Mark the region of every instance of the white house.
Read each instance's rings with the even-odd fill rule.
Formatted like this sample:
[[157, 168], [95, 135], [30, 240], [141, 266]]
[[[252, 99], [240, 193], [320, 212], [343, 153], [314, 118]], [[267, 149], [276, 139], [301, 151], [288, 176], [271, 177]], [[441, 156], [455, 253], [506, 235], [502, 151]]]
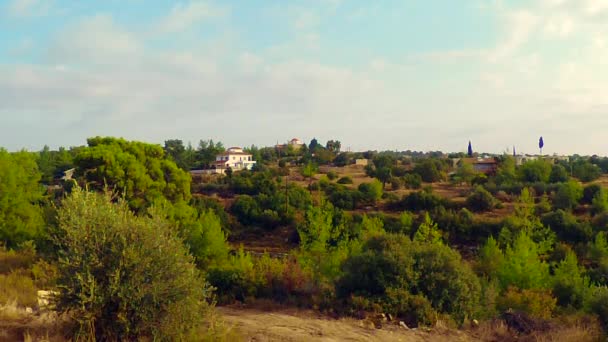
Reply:
[[253, 166], [257, 162], [252, 159], [252, 155], [243, 151], [243, 149], [239, 147], [231, 147], [223, 153], [216, 156], [216, 160], [214, 164], [215, 168], [215, 173], [223, 174], [227, 168], [231, 168], [233, 171], [246, 170], [244, 169], [251, 170]]

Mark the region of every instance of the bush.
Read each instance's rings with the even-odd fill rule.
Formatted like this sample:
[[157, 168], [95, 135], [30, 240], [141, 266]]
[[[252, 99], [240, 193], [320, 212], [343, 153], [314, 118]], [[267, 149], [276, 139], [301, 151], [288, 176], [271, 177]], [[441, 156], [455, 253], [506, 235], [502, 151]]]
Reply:
[[578, 222], [574, 215], [559, 208], [557, 211], [548, 213], [542, 216], [541, 221], [544, 226], [551, 228], [562, 241], [571, 242], [588, 242], [593, 236], [593, 230], [587, 222]]
[[553, 282], [553, 293], [557, 299], [557, 303], [562, 306], [571, 306], [580, 310], [587, 301], [587, 297], [589, 290], [589, 279], [583, 275], [583, 270], [579, 267], [577, 258], [574, 252], [568, 251], [565, 257], [555, 268]]
[[552, 167], [551, 164], [544, 160], [539, 159], [539, 160], [528, 161], [521, 166], [518, 171], [518, 176], [521, 181], [531, 183], [537, 182], [541, 182], [546, 183], [549, 179]]
[[402, 184], [402, 182], [400, 178], [394, 177], [392, 178], [391, 179], [391, 189], [394, 190], [398, 190], [401, 188]]
[[347, 176], [344, 176], [339, 179], [338, 179], [337, 183], [342, 184], [353, 184], [353, 181], [351, 177]]
[[416, 164], [413, 171], [420, 176], [423, 181], [428, 183], [437, 182], [442, 180], [446, 178], [446, 175], [443, 169], [444, 168], [443, 164], [440, 160], [434, 159], [428, 158], [430, 159], [425, 159]]
[[200, 326], [208, 307], [206, 303], [210, 290], [198, 272], [188, 251], [167, 221], [157, 212], [152, 210], [149, 216], [138, 217], [129, 211], [127, 204], [122, 201], [112, 203], [111, 195], [95, 194], [76, 189], [64, 200], [58, 213], [59, 227], [54, 233], [53, 238], [58, 247], [59, 263], [58, 294], [56, 300], [57, 311], [61, 313], [69, 313], [79, 326], [78, 338], [106, 340], [136, 340], [142, 338], [158, 340], [172, 340], [187, 339], [192, 331]]
[[328, 172], [327, 171], [327, 175], [328, 179], [333, 181], [334, 180], [338, 178], [338, 174], [334, 171], [333, 170]]
[[369, 183], [363, 183], [359, 185], [358, 189], [361, 194], [361, 199], [366, 203], [371, 204], [375, 204], [382, 197], [383, 189], [382, 184], [378, 180], [374, 180]]
[[583, 196], [581, 200], [581, 203], [586, 204], [591, 204], [593, 199], [596, 195], [596, 194], [602, 190], [602, 187], [598, 184], [592, 184], [585, 186], [583, 190]]
[[418, 211], [422, 210], [431, 211], [435, 209], [446, 205], [446, 200], [436, 195], [431, 192], [425, 191], [417, 191], [404, 196], [400, 204], [403, 209], [414, 211]]
[[556, 164], [552, 167], [549, 179], [550, 184], [551, 183], [560, 183], [568, 181], [569, 176], [567, 171], [565, 167], [559, 164]]
[[421, 295], [414, 295], [403, 289], [387, 289], [387, 293], [382, 302], [383, 312], [392, 314], [395, 317], [405, 322], [408, 327], [428, 326], [432, 326], [436, 323], [438, 314], [433, 308], [428, 299]]
[[584, 182], [589, 182], [597, 179], [601, 174], [600, 168], [596, 165], [592, 164], [587, 161], [580, 161], [575, 163], [573, 167], [573, 175], [581, 181]]
[[471, 316], [479, 299], [480, 289], [479, 281], [467, 264], [463, 262], [459, 254], [445, 245], [413, 242], [401, 235], [385, 235], [372, 237], [364, 245], [361, 253], [349, 257], [343, 264], [343, 276], [336, 282], [336, 290], [339, 297], [346, 298], [355, 295], [378, 298], [382, 300], [386, 299], [390, 289], [398, 288], [425, 297], [438, 312], [450, 314], [455, 319], [460, 322]]
[[556, 300], [552, 295], [550, 290], [544, 289], [527, 289], [521, 290], [514, 287], [509, 287], [505, 293], [497, 299], [497, 306], [500, 311], [505, 311], [509, 309], [526, 313], [534, 317], [547, 319], [551, 317], [556, 305]]
[[604, 287], [596, 287], [592, 289], [592, 293], [591, 298], [589, 305], [590, 311], [598, 316], [605, 329], [608, 329], [608, 287], [602, 286]]
[[477, 186], [472, 194], [468, 197], [466, 201], [467, 207], [474, 211], [487, 211], [493, 209], [496, 204], [497, 200], [486, 190], [482, 186]]
[[420, 175], [416, 174], [406, 174], [403, 178], [403, 183], [406, 188], [411, 189], [420, 189], [422, 184], [422, 179]]
[[554, 199], [554, 204], [555, 208], [561, 209], [565, 209], [570, 210], [575, 207], [583, 196], [583, 188], [578, 182], [574, 181], [570, 181], [561, 185], [560, 185]]

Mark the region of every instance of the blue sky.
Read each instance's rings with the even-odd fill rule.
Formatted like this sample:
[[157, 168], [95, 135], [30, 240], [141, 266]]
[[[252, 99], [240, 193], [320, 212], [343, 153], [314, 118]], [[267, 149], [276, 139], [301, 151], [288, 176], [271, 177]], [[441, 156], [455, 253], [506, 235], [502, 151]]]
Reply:
[[270, 145], [296, 137], [307, 141], [337, 139], [353, 150], [380, 149], [465, 151], [470, 139], [476, 151], [501, 152], [515, 145], [519, 152], [535, 153], [539, 135], [544, 136], [546, 153], [607, 154], [604, 136], [608, 119], [608, 0], [465, 0], [461, 1], [417, 0], [400, 1], [324, 0], [288, 1], [190, 1], [114, 0], [81, 2], [56, 0], [0, 0], [0, 146], [12, 149], [82, 145], [89, 136], [108, 135], [159, 143], [175, 137], [196, 145], [199, 139], [221, 140], [227, 145]]

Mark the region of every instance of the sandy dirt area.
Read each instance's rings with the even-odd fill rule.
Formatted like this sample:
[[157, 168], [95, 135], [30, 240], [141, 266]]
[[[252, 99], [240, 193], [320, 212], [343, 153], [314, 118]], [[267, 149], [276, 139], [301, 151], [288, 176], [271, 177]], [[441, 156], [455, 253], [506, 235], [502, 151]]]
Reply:
[[351, 319], [334, 319], [307, 311], [300, 311], [287, 309], [268, 312], [259, 310], [229, 307], [217, 307], [218, 312], [227, 325], [235, 329], [244, 341], [328, 341], [380, 341], [384, 342], [395, 341], [472, 341], [468, 335], [459, 331], [443, 329], [436, 329], [430, 332], [419, 330], [408, 330], [393, 324], [385, 324], [379, 329], [375, 328], [371, 322]]

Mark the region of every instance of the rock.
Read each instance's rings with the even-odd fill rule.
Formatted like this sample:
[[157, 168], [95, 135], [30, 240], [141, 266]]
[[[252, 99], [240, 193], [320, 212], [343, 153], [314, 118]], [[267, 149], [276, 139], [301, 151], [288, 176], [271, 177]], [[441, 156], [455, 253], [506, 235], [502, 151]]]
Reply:
[[399, 326], [407, 330], [409, 330], [409, 327], [404, 323], [406, 322], [400, 321], [399, 324]]
[[382, 321], [382, 322], [386, 322], [387, 321], [387, 317], [383, 312], [380, 316], [380, 317]]
[[50, 291], [41, 290], [37, 291], [37, 296], [38, 308], [41, 309], [48, 309], [52, 301], [52, 297], [58, 294], [58, 292], [54, 291]]
[[472, 322], [471, 322], [473, 327], [479, 327], [479, 323], [478, 320], [474, 319], [473, 318]]
[[26, 307], [25, 310], [27, 314], [32, 314], [33, 312], [32, 308], [30, 307]]

